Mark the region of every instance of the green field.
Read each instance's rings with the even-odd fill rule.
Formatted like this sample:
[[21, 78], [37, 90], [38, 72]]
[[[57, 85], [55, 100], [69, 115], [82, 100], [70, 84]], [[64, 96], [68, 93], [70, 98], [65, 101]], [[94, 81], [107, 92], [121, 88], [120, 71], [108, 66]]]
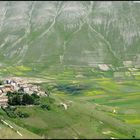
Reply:
[[[139, 78], [135, 79], [128, 79], [118, 80], [111, 78], [88, 76], [81, 77], [75, 78], [76, 72], [68, 71], [64, 71], [66, 72], [55, 75], [47, 76], [43, 78], [47, 81], [41, 84], [42, 89], [48, 89], [51, 93], [51, 97], [55, 99], [54, 104], [51, 104], [51, 110], [42, 110], [39, 106], [25, 107], [24, 106], [18, 107], [18, 110], [29, 113], [30, 117], [22, 119], [21, 118], [15, 119], [9, 118], [1, 109], [0, 115], [3, 116], [7, 120], [14, 123], [18, 126], [22, 128], [27, 130], [24, 137], [28, 136], [33, 138], [32, 135], [28, 135], [29, 133], [38, 135], [39, 137], [46, 138], [83, 138], [140, 138], [140, 113], [139, 109], [140, 103], [139, 101], [140, 97], [140, 89]], [[62, 102], [70, 105], [66, 111], [63, 106], [58, 106]], [[46, 97], [41, 99], [41, 103], [48, 103], [48, 98]], [[7, 137], [10, 137], [10, 133]], [[13, 137], [15, 137], [13, 133]]]

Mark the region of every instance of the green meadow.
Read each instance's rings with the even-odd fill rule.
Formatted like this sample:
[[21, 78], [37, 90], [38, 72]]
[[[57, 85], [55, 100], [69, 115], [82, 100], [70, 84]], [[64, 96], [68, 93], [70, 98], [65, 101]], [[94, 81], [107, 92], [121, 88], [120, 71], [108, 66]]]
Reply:
[[[40, 84], [41, 88], [50, 92], [50, 97], [55, 99], [54, 103], [50, 104], [52, 110], [44, 110], [39, 106], [28, 106], [30, 107], [19, 106], [18, 110], [28, 113], [30, 116], [27, 118], [14, 118], [16, 119], [10, 118], [1, 110], [0, 115], [4, 117], [8, 121], [12, 122], [19, 127], [27, 131], [23, 133], [24, 137], [32, 137], [32, 135], [42, 138], [71, 138], [75, 139], [79, 138], [83, 139], [94, 138], [129, 138], [131, 139], [140, 138], [140, 113], [139, 109], [140, 103], [140, 85], [139, 83], [140, 79], [135, 75], [135, 79], [126, 77], [122, 79], [116, 79], [109, 76], [102, 76], [89, 73], [84, 74], [86, 70], [80, 73], [75, 71], [66, 70], [56, 74], [48, 73], [43, 77], [46, 81]], [[45, 97], [40, 99], [42, 104], [49, 103], [48, 97]], [[18, 71], [30, 71], [30, 69], [22, 66], [23, 67], [18, 67]], [[63, 106], [60, 106], [60, 103], [64, 103], [68, 105], [68, 108], [65, 110]], [[17, 72], [13, 70], [13, 76], [17, 76]], [[43, 73], [38, 73], [37, 77], [42, 74]], [[10, 128], [4, 128], [9, 130], [11, 132]], [[29, 77], [27, 72], [26, 77]], [[24, 77], [26, 75], [20, 75]], [[83, 75], [78, 77], [77, 75]], [[12, 136], [9, 133], [8, 136]], [[15, 134], [12, 134], [14, 138]], [[31, 135], [27, 134], [31, 133]]]

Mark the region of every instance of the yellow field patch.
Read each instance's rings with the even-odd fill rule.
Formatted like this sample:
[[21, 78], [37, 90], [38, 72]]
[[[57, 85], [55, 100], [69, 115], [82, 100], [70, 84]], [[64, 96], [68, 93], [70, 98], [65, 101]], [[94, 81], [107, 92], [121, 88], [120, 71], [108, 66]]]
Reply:
[[20, 66], [16, 66], [16, 70], [17, 69], [21, 71], [31, 71], [32, 69], [28, 67], [22, 65]]
[[134, 120], [126, 120], [125, 119], [126, 123], [133, 124], [140, 124], [140, 119], [136, 119]]
[[103, 91], [88, 91], [90, 92], [86, 92], [85, 95], [87, 96], [91, 96], [99, 94], [105, 94], [105, 92]]
[[98, 82], [100, 85], [110, 89], [116, 89], [116, 91], [119, 87], [117, 84], [112, 81], [106, 80], [108, 81], [104, 80], [106, 81], [102, 81]]
[[55, 94], [58, 96], [65, 96], [67, 95], [63, 92], [60, 92]]
[[23, 73], [21, 72], [15, 72], [15, 74], [19, 76], [23, 75]]

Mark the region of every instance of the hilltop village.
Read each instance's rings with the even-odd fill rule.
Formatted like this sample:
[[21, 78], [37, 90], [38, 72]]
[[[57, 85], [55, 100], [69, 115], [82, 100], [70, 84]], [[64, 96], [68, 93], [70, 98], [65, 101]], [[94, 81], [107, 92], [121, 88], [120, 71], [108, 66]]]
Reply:
[[5, 95], [9, 92], [11, 92], [12, 95], [12, 92], [16, 92], [21, 91], [30, 95], [33, 93], [35, 93], [39, 96], [47, 96], [47, 93], [46, 92], [41, 90], [40, 86], [31, 84], [26, 82], [25, 80], [21, 79], [14, 79], [10, 78], [12, 79], [7, 79], [3, 81], [2, 82], [0, 86], [0, 106], [7, 106], [8, 101], [8, 97]]

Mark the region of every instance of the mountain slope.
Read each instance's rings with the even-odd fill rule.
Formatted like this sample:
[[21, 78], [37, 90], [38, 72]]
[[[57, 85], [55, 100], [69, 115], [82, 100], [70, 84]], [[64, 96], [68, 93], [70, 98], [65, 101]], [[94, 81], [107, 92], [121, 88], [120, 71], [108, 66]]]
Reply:
[[139, 23], [140, 21], [139, 10], [140, 4], [132, 1], [113, 2], [109, 1], [103, 2], [91, 1], [93, 2], [79, 1], [74, 2], [72, 1], [55, 1], [51, 2], [31, 1], [26, 2], [20, 1], [21, 2], [7, 1], [1, 1], [0, 4], [0, 53], [1, 65], [6, 64], [29, 65], [33, 64], [34, 68], [35, 67], [41, 64], [49, 68], [52, 65], [58, 65], [63, 66], [67, 65], [82, 66], [92, 66], [100, 63], [104, 63], [111, 64], [116, 66], [121, 65], [124, 60], [135, 60], [135, 56], [139, 54], [140, 52], [139, 46], [140, 42], [140, 27]]

